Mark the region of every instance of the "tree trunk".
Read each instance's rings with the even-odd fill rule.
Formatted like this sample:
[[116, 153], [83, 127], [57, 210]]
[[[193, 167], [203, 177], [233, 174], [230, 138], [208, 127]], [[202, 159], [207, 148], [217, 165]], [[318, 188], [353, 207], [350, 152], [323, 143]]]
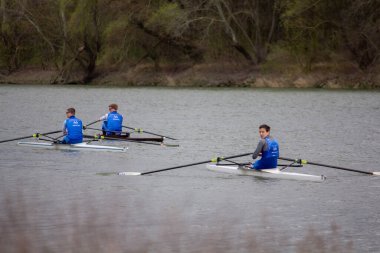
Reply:
[[65, 66], [66, 62], [67, 46], [68, 37], [67, 28], [67, 24], [65, 12], [65, 6], [62, 6], [62, 3], [60, 6], [60, 15], [62, 23], [62, 33], [63, 37], [62, 44], [62, 52], [61, 67]]
[[[222, 8], [220, 4], [219, 0], [215, 0], [215, 5], [217, 9], [219, 15], [222, 20], [222, 21], [225, 26], [226, 33], [229, 35], [232, 41], [232, 45], [237, 51], [243, 55], [243, 56], [249, 63], [254, 64], [255, 64], [255, 62], [251, 55], [249, 53], [245, 48], [245, 47], [241, 45], [241, 44], [238, 40], [236, 34], [234, 30], [231, 26], [229, 22], [226, 18]], [[227, 7], [226, 4], [225, 7]]]

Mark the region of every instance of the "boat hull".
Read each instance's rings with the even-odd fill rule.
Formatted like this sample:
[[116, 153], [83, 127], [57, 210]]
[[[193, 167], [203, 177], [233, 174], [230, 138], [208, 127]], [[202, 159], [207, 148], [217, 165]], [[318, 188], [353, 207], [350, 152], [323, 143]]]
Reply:
[[257, 170], [244, 168], [240, 168], [236, 165], [225, 165], [207, 164], [207, 168], [212, 171], [220, 172], [239, 175], [246, 175], [259, 177], [266, 178], [275, 178], [282, 179], [299, 180], [308, 181], [321, 182], [327, 179], [324, 175], [317, 176], [319, 175], [313, 175], [291, 172], [285, 172], [278, 169], [273, 169]]
[[112, 140], [116, 140], [135, 141], [144, 141], [159, 142], [163, 142], [164, 140], [164, 138], [160, 137], [132, 137], [124, 135], [119, 135], [121, 136], [115, 135], [111, 136], [95, 135], [94, 136], [90, 135], [84, 135], [85, 138], [97, 139]]
[[128, 149], [125, 147], [118, 147], [99, 145], [94, 145], [86, 143], [70, 144], [46, 143], [48, 142], [18, 142], [18, 145], [26, 147], [39, 148], [51, 149], [60, 150], [78, 150], [99, 151], [103, 151], [120, 152], [124, 152]]

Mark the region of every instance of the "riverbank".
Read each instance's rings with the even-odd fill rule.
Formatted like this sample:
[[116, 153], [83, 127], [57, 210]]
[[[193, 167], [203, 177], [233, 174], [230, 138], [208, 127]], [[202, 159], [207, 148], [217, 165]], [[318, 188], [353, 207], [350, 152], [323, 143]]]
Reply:
[[[141, 64], [136, 67], [125, 70], [118, 70], [102, 67], [98, 67], [95, 77], [89, 85], [145, 86], [184, 87], [241, 87], [264, 88], [315, 88], [338, 89], [376, 89], [380, 88], [380, 71], [371, 71], [365, 72], [358, 69], [353, 66], [330, 66], [323, 64], [315, 67], [313, 71], [306, 73], [298, 69], [294, 66], [253, 66], [247, 65], [219, 63], [221, 64], [200, 64], [192, 66], [163, 66], [158, 69], [149, 64]], [[13, 84], [51, 84], [58, 72], [54, 70], [43, 70], [36, 68], [26, 68], [7, 75], [0, 75], [0, 83]], [[77, 80], [74, 77], [70, 84], [81, 83], [78, 72], [76, 76]]]

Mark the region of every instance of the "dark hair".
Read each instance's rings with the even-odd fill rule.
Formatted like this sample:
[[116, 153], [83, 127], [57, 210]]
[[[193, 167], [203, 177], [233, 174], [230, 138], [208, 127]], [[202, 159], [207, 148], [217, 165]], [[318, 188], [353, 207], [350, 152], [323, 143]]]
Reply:
[[69, 108], [68, 107], [67, 112], [72, 114], [75, 115], [75, 109], [73, 108]]
[[263, 124], [259, 126], [259, 129], [264, 128], [268, 133], [270, 130], [270, 126], [266, 125], [267, 124]]

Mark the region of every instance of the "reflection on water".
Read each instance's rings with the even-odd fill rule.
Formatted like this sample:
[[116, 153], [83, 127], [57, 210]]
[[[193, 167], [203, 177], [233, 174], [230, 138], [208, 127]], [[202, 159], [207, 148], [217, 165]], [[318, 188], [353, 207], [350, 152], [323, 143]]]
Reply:
[[[361, 252], [373, 252], [380, 247], [378, 229], [380, 224], [378, 191], [379, 178], [325, 168], [308, 166], [288, 169], [292, 171], [327, 176], [328, 180], [322, 184], [283, 180], [262, 180], [252, 177], [226, 175], [209, 171], [202, 165], [143, 176], [101, 176], [96, 173], [126, 171], [147, 171], [207, 160], [217, 156], [226, 156], [249, 152], [254, 149], [258, 140], [257, 126], [265, 122], [273, 128], [272, 134], [280, 141], [281, 156], [307, 159], [311, 161], [370, 171], [378, 170], [380, 126], [380, 101], [378, 92], [298, 90], [119, 88], [91, 88], [83, 86], [0, 86], [0, 101], [2, 120], [0, 124], [0, 140], [60, 128], [65, 116], [65, 108], [73, 106], [77, 109], [77, 116], [87, 124], [106, 112], [109, 103], [118, 103], [127, 125], [178, 138], [181, 147], [172, 148], [130, 143], [126, 144], [129, 148], [126, 153], [72, 152], [33, 149], [18, 147], [15, 142], [0, 144], [0, 197], [3, 202], [7, 197], [21, 196], [29, 218], [27, 231], [37, 231], [40, 238], [32, 239], [52, 249], [60, 248], [64, 242], [74, 247], [78, 243], [78, 230], [85, 235], [90, 232], [103, 239], [99, 247], [115, 248], [113, 252], [122, 252], [116, 247], [143, 247], [147, 251], [159, 248], [186, 252], [199, 250], [244, 252], [250, 242], [253, 246], [248, 249], [268, 249], [263, 239], [271, 237], [273, 252], [310, 252], [305, 241], [315, 238], [324, 241], [327, 250], [336, 242], [344, 253], [352, 247]], [[9, 220], [6, 205], [2, 204], [0, 212], [1, 221]], [[236, 160], [246, 162], [249, 157]]]

